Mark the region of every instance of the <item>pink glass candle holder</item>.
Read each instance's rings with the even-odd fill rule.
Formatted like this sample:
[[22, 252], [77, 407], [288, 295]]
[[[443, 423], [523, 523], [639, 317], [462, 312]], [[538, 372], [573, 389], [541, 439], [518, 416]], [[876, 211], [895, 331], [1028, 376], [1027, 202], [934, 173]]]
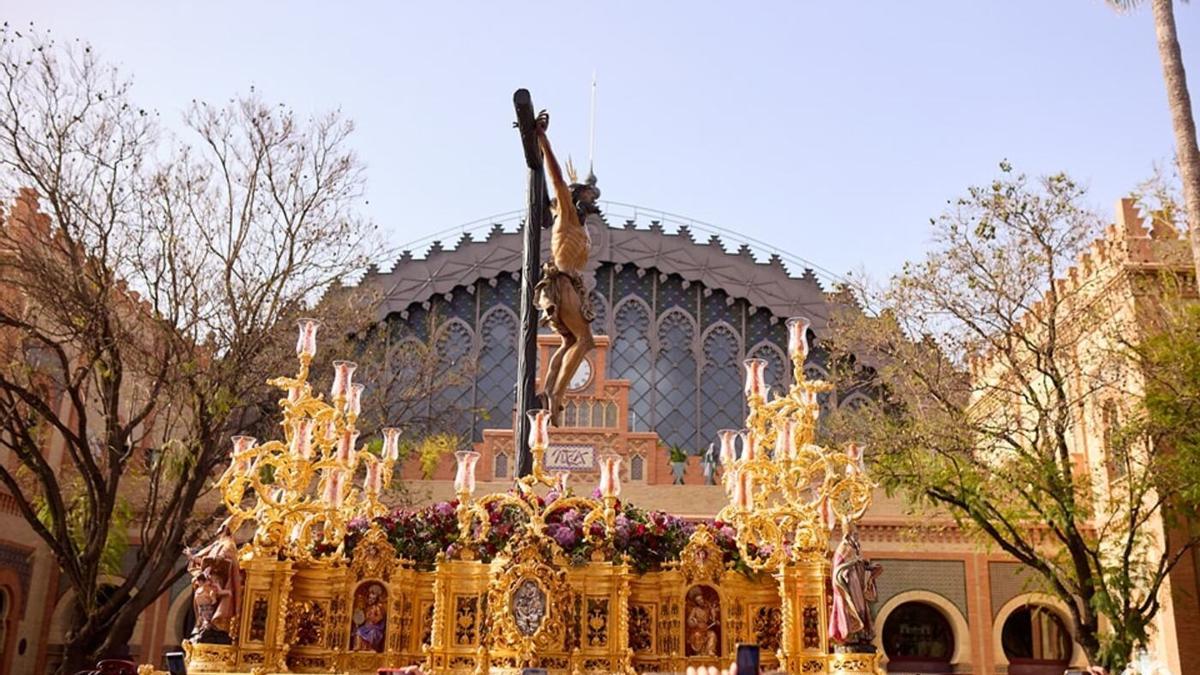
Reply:
[[548, 447], [550, 442], [549, 427], [551, 419], [551, 415], [548, 410], [540, 409], [528, 411], [527, 415], [531, 423], [529, 435], [529, 443], [532, 448], [544, 448]]
[[366, 471], [363, 486], [366, 493], [370, 495], [377, 495], [380, 493], [382, 484], [382, 464], [377, 461], [371, 461], [366, 464]]
[[400, 452], [399, 441], [401, 433], [400, 429], [388, 427], [382, 430], [384, 438], [383, 449], [383, 456], [385, 460], [394, 462], [398, 460]]
[[362, 394], [365, 388], [364, 385], [355, 383], [350, 386], [347, 398], [347, 413], [354, 417], [358, 417], [361, 412], [361, 404]]
[[727, 468], [731, 467], [737, 458], [736, 453], [736, 441], [739, 431], [731, 429], [721, 429], [718, 433], [720, 444], [720, 452], [719, 456], [721, 465]]
[[602, 497], [609, 498], [614, 498], [619, 497], [621, 490], [620, 471], [621, 457], [616, 455], [610, 455], [600, 459], [600, 473], [599, 490]]
[[804, 362], [809, 352], [807, 333], [811, 325], [809, 319], [802, 317], [791, 317], [786, 323], [788, 338], [788, 349], [789, 355], [794, 361]]
[[753, 358], [744, 360], [745, 372], [745, 383], [744, 390], [745, 396], [749, 399], [757, 398], [765, 401], [767, 394], [767, 386], [765, 380], [765, 371], [767, 364], [766, 360]]
[[313, 421], [309, 419], [301, 419], [294, 424], [290, 447], [291, 453], [295, 458], [306, 460], [311, 459], [312, 447], [312, 435]]
[[300, 400], [302, 393], [302, 388], [299, 386], [293, 386], [288, 388], [287, 400], [289, 404], [295, 404]]
[[750, 473], [746, 471], [739, 471], [734, 479], [733, 495], [732, 502], [736, 508], [744, 510], [750, 510], [753, 505], [753, 479]]
[[311, 360], [315, 356], [316, 350], [316, 338], [320, 322], [314, 319], [308, 318], [303, 318], [298, 320], [298, 338], [296, 348], [297, 356]]
[[357, 367], [356, 363], [349, 361], [341, 360], [333, 361], [334, 371], [334, 378], [331, 390], [331, 396], [335, 399], [344, 399], [348, 396], [352, 383], [353, 374]]
[[347, 464], [351, 462], [353, 458], [356, 441], [359, 435], [357, 431], [346, 429], [342, 433], [338, 440], [338, 444], [335, 458], [339, 461]]
[[778, 461], [786, 461], [795, 459], [796, 455], [796, 447], [795, 440], [797, 423], [793, 420], [787, 420], [778, 428], [775, 443], [775, 453], [774, 458]]
[[479, 452], [469, 451], [459, 451], [455, 453], [457, 461], [457, 469], [454, 481], [454, 488], [456, 493], [470, 495], [474, 493], [476, 486], [476, 465], [480, 456]]
[[751, 430], [742, 430], [739, 434], [742, 441], [742, 450], [741, 459], [745, 461], [754, 461], [759, 459], [761, 455], [760, 443], [758, 438]]
[[851, 442], [846, 449], [846, 453], [849, 460], [849, 464], [847, 470], [849, 474], [862, 473], [865, 471], [864, 458], [864, 446]]
[[326, 473], [325, 482], [325, 488], [323, 494], [323, 501], [327, 504], [336, 508], [341, 506], [343, 499], [342, 491], [343, 473], [341, 469], [331, 469]]
[[232, 437], [233, 447], [233, 455], [236, 456], [245, 452], [252, 448], [256, 443], [256, 439], [253, 437], [243, 435], [240, 435]]
[[822, 522], [831, 532], [837, 526], [837, 515], [831, 499], [827, 496], [822, 496], [818, 511]]

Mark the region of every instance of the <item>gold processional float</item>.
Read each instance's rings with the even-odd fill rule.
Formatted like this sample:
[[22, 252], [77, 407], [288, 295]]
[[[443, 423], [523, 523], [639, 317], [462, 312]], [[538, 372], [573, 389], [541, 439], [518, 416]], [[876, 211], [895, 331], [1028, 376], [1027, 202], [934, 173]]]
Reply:
[[[760, 644], [764, 669], [798, 673], [879, 673], [868, 604], [878, 567], [862, 557], [854, 525], [870, 503], [873, 485], [863, 471], [861, 447], [832, 451], [814, 443], [820, 394], [831, 385], [804, 379], [808, 321], [794, 317], [787, 323], [794, 380], [786, 395], [770, 399], [762, 359], [746, 360], [747, 429], [720, 432], [723, 479], [730, 502], [712, 523], [690, 524], [659, 514], [630, 529], [632, 507], [621, 504], [621, 460], [616, 455], [599, 459], [599, 488], [589, 497], [575, 495], [570, 474], [547, 475], [541, 461], [551, 437], [549, 412], [531, 411], [533, 470], [508, 493], [474, 496], [476, 452], [457, 452], [456, 502], [431, 507], [448, 518], [451, 543], [425, 566], [401, 556], [397, 531], [428, 524], [391, 521], [380, 497], [399, 458], [399, 430], [384, 429], [381, 450], [356, 449], [362, 385], [352, 383], [355, 364], [336, 360], [330, 397], [314, 393], [307, 374], [316, 350], [316, 321], [300, 321], [297, 376], [270, 381], [283, 390], [283, 439], [259, 444], [253, 438], [235, 437], [231, 464], [217, 483], [230, 514], [214, 544], [190, 554], [198, 629], [184, 645], [188, 673], [367, 672], [418, 665], [428, 674], [516, 672], [541, 667], [552, 673], [680, 672], [689, 666], [728, 666], [740, 642]], [[646, 527], [688, 532], [675, 559], [639, 568], [628, 542], [645, 539]], [[244, 523], [253, 523], [253, 537], [239, 546], [234, 538]], [[839, 524], [842, 539], [830, 558], [831, 533]]]

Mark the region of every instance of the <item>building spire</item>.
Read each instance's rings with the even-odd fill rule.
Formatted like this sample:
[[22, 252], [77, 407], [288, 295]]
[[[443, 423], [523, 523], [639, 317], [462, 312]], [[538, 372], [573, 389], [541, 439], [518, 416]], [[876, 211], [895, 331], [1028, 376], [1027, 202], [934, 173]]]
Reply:
[[593, 185], [597, 182], [594, 172], [595, 127], [596, 123], [596, 112], [597, 84], [596, 71], [594, 68], [591, 86], [590, 113], [589, 138], [589, 171], [587, 179], [587, 183]]

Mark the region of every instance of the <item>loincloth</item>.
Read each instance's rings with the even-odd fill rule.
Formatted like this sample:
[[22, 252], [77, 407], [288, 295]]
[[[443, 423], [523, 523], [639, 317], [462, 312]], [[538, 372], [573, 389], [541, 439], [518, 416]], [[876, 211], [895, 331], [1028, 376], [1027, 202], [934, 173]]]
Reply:
[[569, 287], [578, 298], [582, 317], [587, 323], [593, 321], [596, 315], [590, 296], [586, 291], [582, 277], [579, 273], [562, 271], [551, 262], [543, 263], [542, 276], [534, 288], [535, 301], [542, 312], [539, 322], [540, 325], [547, 325], [560, 334], [566, 334], [570, 332], [560, 320], [559, 313], [564, 285], [558, 282], [564, 279], [570, 282]]

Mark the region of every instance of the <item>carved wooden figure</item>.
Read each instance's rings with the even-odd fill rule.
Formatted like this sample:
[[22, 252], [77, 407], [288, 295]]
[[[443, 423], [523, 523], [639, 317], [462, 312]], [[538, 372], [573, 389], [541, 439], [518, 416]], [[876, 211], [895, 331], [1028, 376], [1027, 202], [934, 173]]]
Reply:
[[537, 303], [542, 312], [542, 323], [548, 325], [561, 336], [562, 342], [550, 359], [542, 394], [556, 426], [560, 424], [563, 398], [573, 376], [594, 344], [590, 323], [596, 317], [583, 282], [582, 273], [588, 262], [590, 241], [579, 211], [593, 209], [600, 192], [591, 183], [568, 185], [552, 150], [546, 134], [549, 122], [549, 115], [543, 110], [537, 118], [537, 138], [544, 157], [546, 174], [553, 186], [555, 197], [551, 206], [554, 218], [551, 234], [551, 261], [543, 265], [543, 275], [535, 290]]

